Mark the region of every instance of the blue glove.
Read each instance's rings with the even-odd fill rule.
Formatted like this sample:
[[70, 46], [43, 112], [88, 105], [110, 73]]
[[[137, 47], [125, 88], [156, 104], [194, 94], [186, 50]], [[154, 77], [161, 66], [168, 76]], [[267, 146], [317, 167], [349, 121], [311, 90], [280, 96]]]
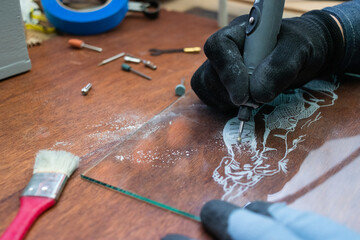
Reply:
[[[201, 220], [204, 227], [215, 239], [226, 240], [360, 240], [359, 234], [343, 226], [317, 214], [295, 210], [286, 206], [284, 203], [277, 203], [273, 204], [259, 201], [251, 203], [244, 208], [240, 208], [227, 202], [218, 200], [214, 200], [205, 204], [201, 211]], [[167, 235], [161, 240], [189, 240], [191, 239], [180, 235]]]
[[253, 202], [244, 208], [240, 208], [226, 202], [218, 200], [209, 201], [202, 209], [201, 214], [201, 220], [206, 230], [218, 239], [247, 240], [322, 240], [360, 240], [360, 235], [353, 231], [343, 226], [317, 214], [295, 210], [286, 206], [284, 203], [277, 203], [273, 204], [265, 202]]

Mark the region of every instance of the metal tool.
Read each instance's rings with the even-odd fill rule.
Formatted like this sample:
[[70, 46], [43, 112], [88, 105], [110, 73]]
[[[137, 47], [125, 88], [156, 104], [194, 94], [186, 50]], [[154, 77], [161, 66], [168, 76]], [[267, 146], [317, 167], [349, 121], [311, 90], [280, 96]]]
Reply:
[[135, 73], [136, 74], [140, 76], [149, 80], [151, 80], [151, 77], [148, 76], [138, 71], [134, 70], [127, 64], [122, 64], [122, 70]]
[[160, 10], [160, 4], [156, 1], [143, 2], [139, 2], [129, 1], [128, 4], [128, 11], [133, 12], [139, 12], [143, 13], [146, 17], [150, 19], [154, 19], [158, 18]]
[[141, 59], [135, 57], [129, 56], [125, 56], [124, 59], [126, 62], [136, 63], [140, 63], [141, 61]]
[[97, 65], [100, 66], [115, 60], [124, 56], [126, 54], [123, 52], [121, 53], [120, 53], [116, 55], [104, 60], [100, 63]]
[[200, 47], [191, 47], [187, 48], [171, 49], [167, 49], [163, 50], [154, 48], [148, 50], [152, 56], [158, 56], [164, 53], [173, 53], [177, 52], [192, 53], [198, 53], [202, 50], [201, 49]]
[[124, 57], [124, 60], [127, 62], [139, 63], [141, 62], [147, 67], [153, 70], [156, 70], [157, 68], [157, 66], [155, 64], [148, 60], [141, 59], [129, 54], [126, 54], [128, 55]]
[[186, 90], [184, 83], [185, 82], [185, 78], [184, 76], [181, 80], [181, 84], [178, 84], [175, 88], [175, 93], [177, 96], [181, 96], [185, 94], [185, 90]]
[[[246, 30], [246, 37], [244, 49], [244, 60], [245, 64], [248, 68], [248, 74], [251, 76], [254, 70], [264, 58], [268, 56], [274, 48], [277, 42], [277, 37], [280, 29], [285, 0], [255, 0], [254, 4], [249, 14], [248, 23]], [[240, 106], [237, 118], [240, 120], [239, 133], [237, 141], [241, 144], [241, 137], [243, 130], [245, 121], [249, 121], [252, 109], [258, 107], [258, 105], [252, 101], [248, 101], [244, 106]]]
[[156, 70], [157, 68], [157, 66], [155, 64], [148, 60], [143, 60], [142, 58], [142, 63], [147, 67], [153, 70]]
[[90, 45], [87, 44], [83, 41], [79, 39], [70, 39], [69, 41], [68, 39], [68, 43], [73, 47], [78, 48], [86, 48], [96, 51], [101, 52], [102, 50], [102, 48], [97, 47]]
[[90, 90], [92, 86], [92, 85], [93, 84], [89, 83], [83, 88], [82, 88], [81, 92], [83, 96], [86, 96]]

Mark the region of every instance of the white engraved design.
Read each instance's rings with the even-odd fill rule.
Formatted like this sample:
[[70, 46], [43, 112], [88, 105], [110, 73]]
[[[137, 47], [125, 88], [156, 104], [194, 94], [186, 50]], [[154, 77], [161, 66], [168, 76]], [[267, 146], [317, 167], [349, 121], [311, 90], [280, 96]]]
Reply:
[[[223, 130], [223, 138], [227, 149], [228, 155], [223, 157], [218, 167], [214, 170], [213, 175], [214, 181], [223, 186], [224, 194], [221, 199], [230, 201], [235, 199], [241, 195], [251, 187], [255, 185], [266, 176], [272, 176], [281, 172], [287, 173], [287, 165], [290, 160], [287, 156], [298, 147], [300, 143], [306, 140], [306, 134], [300, 135], [298, 129], [305, 129], [315, 122], [321, 120], [321, 113], [319, 108], [333, 106], [338, 97], [335, 92], [339, 85], [334, 82], [320, 80], [313, 80], [302, 87], [294, 90], [290, 93], [283, 93], [271, 102], [254, 111], [250, 120], [245, 124], [242, 136], [242, 143], [240, 147], [236, 141], [238, 132], [239, 122], [237, 118], [230, 119], [226, 124]], [[258, 114], [262, 114], [264, 127], [263, 136], [258, 140], [255, 131], [255, 124], [254, 117]], [[267, 160], [267, 155], [272, 151], [280, 152], [280, 156], [276, 166], [269, 164]], [[250, 160], [244, 164], [236, 160], [236, 156], [244, 156], [244, 154], [250, 155]], [[280, 148], [271, 147], [271, 142], [280, 140], [284, 146]], [[264, 111], [264, 108], [271, 108], [270, 112]]]

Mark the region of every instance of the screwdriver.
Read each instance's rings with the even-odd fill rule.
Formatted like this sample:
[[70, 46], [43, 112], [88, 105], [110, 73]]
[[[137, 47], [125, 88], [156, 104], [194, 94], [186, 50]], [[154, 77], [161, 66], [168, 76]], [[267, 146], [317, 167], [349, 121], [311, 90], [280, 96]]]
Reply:
[[90, 45], [87, 44], [83, 41], [79, 39], [69, 39], [68, 42], [72, 47], [79, 48], [86, 48], [96, 51], [101, 52], [102, 50], [102, 48], [97, 47]]
[[151, 80], [151, 77], [148, 76], [142, 73], [132, 69], [128, 64], [122, 64], [122, 70], [129, 72], [132, 72], [140, 76], [149, 80]]
[[[254, 4], [249, 13], [248, 22], [246, 29], [246, 36], [244, 50], [244, 62], [248, 69], [249, 80], [255, 68], [261, 63], [264, 58], [268, 56], [275, 47], [277, 41], [277, 37], [280, 30], [285, 1], [286, 0], [255, 0]], [[253, 108], [257, 108], [259, 104], [249, 101], [244, 105], [240, 107], [237, 117], [240, 121], [239, 130], [237, 141], [239, 145], [241, 142], [241, 137], [244, 127], [245, 122], [250, 120], [251, 113]]]
[[177, 52], [192, 53], [198, 53], [202, 50], [201, 49], [200, 47], [188, 47], [188, 48], [170, 49], [164, 49], [166, 50], [161, 49], [157, 49], [155, 48], [149, 49], [150, 55], [154, 56], [158, 56], [164, 53], [173, 53]]

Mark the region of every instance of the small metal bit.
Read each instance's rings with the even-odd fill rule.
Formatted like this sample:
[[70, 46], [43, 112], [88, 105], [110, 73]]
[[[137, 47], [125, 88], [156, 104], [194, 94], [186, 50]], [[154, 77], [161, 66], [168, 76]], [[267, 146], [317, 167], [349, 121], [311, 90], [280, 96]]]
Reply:
[[175, 93], [177, 96], [181, 96], [185, 94], [185, 88], [184, 81], [185, 83], [185, 78], [184, 76], [181, 80], [181, 84], [177, 85], [175, 88]]
[[148, 60], [142, 60], [143, 64], [147, 67], [153, 70], [156, 70], [157, 68], [157, 66], [155, 64]]
[[237, 140], [237, 143], [240, 144], [241, 144], [242, 138], [241, 138], [244, 126], [244, 121], [241, 121], [240, 119], [239, 132]]
[[100, 66], [115, 60], [124, 56], [126, 54], [123, 52], [121, 53], [120, 53], [116, 55], [104, 60], [100, 63], [97, 65]]
[[84, 43], [82, 46], [82, 47], [90, 49], [95, 51], [102, 52], [102, 48], [90, 45]]
[[149, 80], [151, 80], [151, 77], [148, 76], [142, 73], [132, 69], [128, 64], [122, 64], [122, 70], [135, 73], [136, 74], [140, 76]]
[[129, 57], [128, 55], [124, 57], [124, 60], [127, 62], [136, 63], [140, 63], [142, 60], [138, 58], [130, 56]]
[[151, 61], [138, 58], [130, 54], [126, 54], [128, 55], [124, 57], [125, 61], [137, 63], [139, 62], [139, 63], [141, 62], [147, 67], [153, 70], [156, 70], [157, 68], [157, 66], [153, 63]]
[[102, 48], [94, 46], [87, 44], [83, 41], [79, 39], [71, 39], [67, 42], [73, 47], [78, 48], [86, 48], [96, 51], [101, 52], [102, 50]]
[[92, 85], [93, 84], [89, 83], [83, 88], [82, 88], [81, 92], [83, 96], [86, 96], [90, 90], [92, 86]]

